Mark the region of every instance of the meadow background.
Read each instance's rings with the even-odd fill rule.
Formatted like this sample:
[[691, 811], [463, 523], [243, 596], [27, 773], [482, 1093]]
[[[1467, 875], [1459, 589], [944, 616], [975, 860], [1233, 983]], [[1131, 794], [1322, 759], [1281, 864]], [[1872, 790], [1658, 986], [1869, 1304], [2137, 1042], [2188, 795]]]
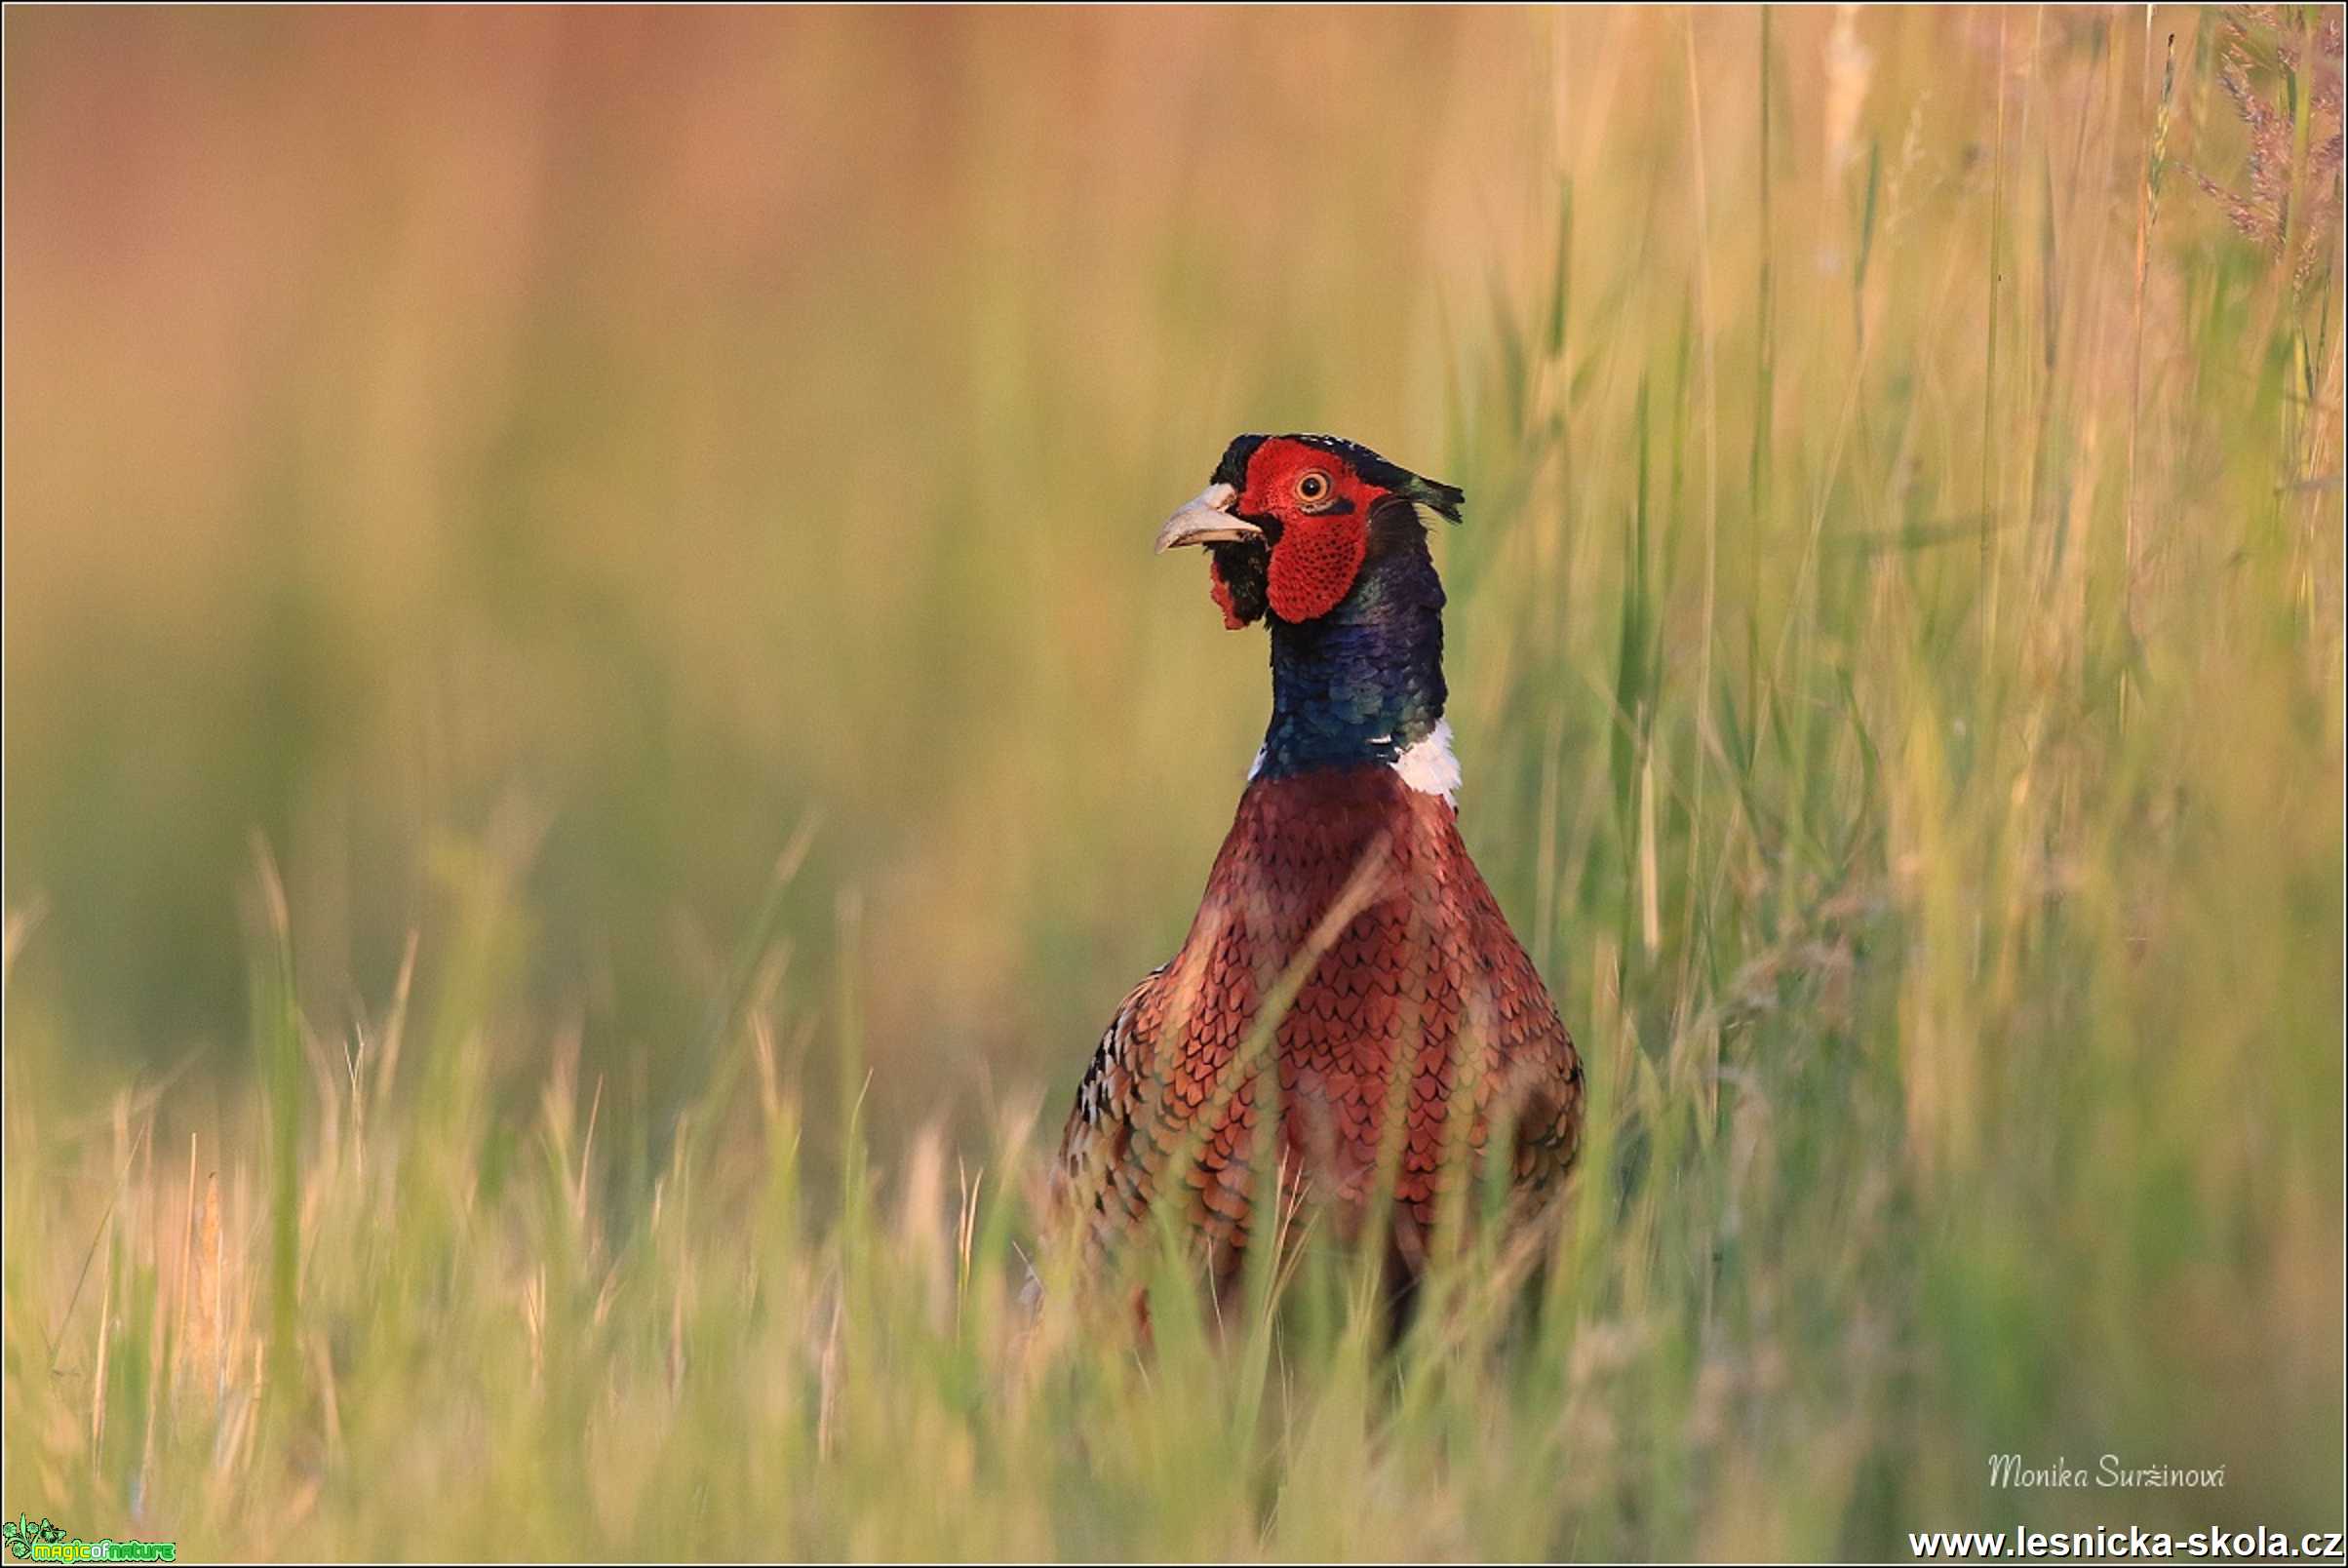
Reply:
[[[1905, 1555], [1906, 1529], [2342, 1525], [2342, 427], [2339, 12], [2118, 10], [179, 13], [10, 9], [6, 25], [4, 1511], [211, 1555]], [[1318, 1257], [1216, 1333], [1166, 1306], [1152, 1354], [1059, 1312], [1021, 1313], [1033, 1178], [1107, 1013], [1184, 931], [1268, 707], [1262, 638], [1222, 632], [1197, 561], [1152, 558], [1153, 529], [1240, 430], [1335, 429], [1468, 490], [1468, 523], [1440, 534], [1466, 835], [1590, 1060], [1586, 1162], [1536, 1283], [1472, 1256], [1389, 1355], [1341, 1261]], [[1993, 1490], [1989, 1455], [2092, 1462], [2225, 1468], [2221, 1490]]]

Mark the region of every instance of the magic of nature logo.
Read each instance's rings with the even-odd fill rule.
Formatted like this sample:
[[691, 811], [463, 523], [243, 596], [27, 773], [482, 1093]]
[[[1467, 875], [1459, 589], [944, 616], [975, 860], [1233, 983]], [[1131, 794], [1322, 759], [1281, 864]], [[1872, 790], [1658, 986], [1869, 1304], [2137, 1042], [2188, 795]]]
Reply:
[[52, 1562], [176, 1561], [176, 1543], [105, 1539], [94, 1541], [70, 1535], [46, 1516], [36, 1522], [21, 1512], [16, 1519], [0, 1521], [0, 1542], [13, 1559]]

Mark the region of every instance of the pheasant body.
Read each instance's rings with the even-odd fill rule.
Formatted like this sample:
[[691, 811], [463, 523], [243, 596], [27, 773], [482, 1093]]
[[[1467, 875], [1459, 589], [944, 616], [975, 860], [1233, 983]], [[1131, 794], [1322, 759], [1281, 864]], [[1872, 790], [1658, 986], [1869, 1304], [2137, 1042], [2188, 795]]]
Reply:
[[1097, 1045], [1065, 1132], [1055, 1188], [1094, 1252], [1111, 1253], [1163, 1204], [1200, 1239], [1217, 1277], [1228, 1279], [1269, 1219], [1254, 1212], [1271, 1159], [1282, 1199], [1308, 1202], [1355, 1238], [1386, 1170], [1392, 1173], [1389, 1257], [1414, 1274], [1447, 1191], [1501, 1156], [1519, 1196], [1535, 1203], [1560, 1184], [1578, 1150], [1583, 1101], [1581, 1061], [1549, 996], [1472, 861], [1458, 830], [1441, 662], [1442, 592], [1415, 505], [1457, 514], [1460, 495], [1350, 444], [1317, 437], [1239, 438], [1207, 492], [1172, 520], [1160, 542], [1208, 542], [1215, 597], [1230, 623], [1272, 622], [1274, 702], [1266, 740], [1180, 952], [1128, 994]]

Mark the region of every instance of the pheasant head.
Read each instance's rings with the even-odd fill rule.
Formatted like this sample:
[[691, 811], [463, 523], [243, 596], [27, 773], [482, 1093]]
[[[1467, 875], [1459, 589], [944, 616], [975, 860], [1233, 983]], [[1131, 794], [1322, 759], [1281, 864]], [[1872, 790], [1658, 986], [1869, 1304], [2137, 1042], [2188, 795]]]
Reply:
[[1465, 494], [1456, 487], [1422, 477], [1354, 443], [1327, 435], [1241, 435], [1229, 445], [1207, 488], [1173, 514], [1157, 536], [1158, 550], [1201, 544], [1209, 553], [1211, 593], [1231, 629], [1266, 621], [1272, 633], [1274, 707], [1257, 775], [1278, 777], [1315, 767], [1398, 762], [1423, 742], [1433, 742], [1448, 769], [1441, 662], [1443, 590], [1428, 548], [1421, 507], [1457, 523]]

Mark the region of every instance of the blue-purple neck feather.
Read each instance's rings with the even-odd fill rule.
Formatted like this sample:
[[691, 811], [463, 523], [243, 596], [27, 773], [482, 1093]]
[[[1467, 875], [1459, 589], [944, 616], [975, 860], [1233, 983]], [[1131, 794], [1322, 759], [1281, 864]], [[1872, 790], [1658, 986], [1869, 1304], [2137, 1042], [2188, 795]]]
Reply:
[[1258, 776], [1282, 777], [1323, 767], [1392, 763], [1402, 752], [1430, 733], [1443, 714], [1447, 692], [1442, 672], [1442, 587], [1428, 548], [1424, 528], [1409, 504], [1389, 502], [1373, 511], [1365, 560], [1351, 589], [1334, 609], [1308, 622], [1292, 623], [1271, 616], [1273, 706]]

